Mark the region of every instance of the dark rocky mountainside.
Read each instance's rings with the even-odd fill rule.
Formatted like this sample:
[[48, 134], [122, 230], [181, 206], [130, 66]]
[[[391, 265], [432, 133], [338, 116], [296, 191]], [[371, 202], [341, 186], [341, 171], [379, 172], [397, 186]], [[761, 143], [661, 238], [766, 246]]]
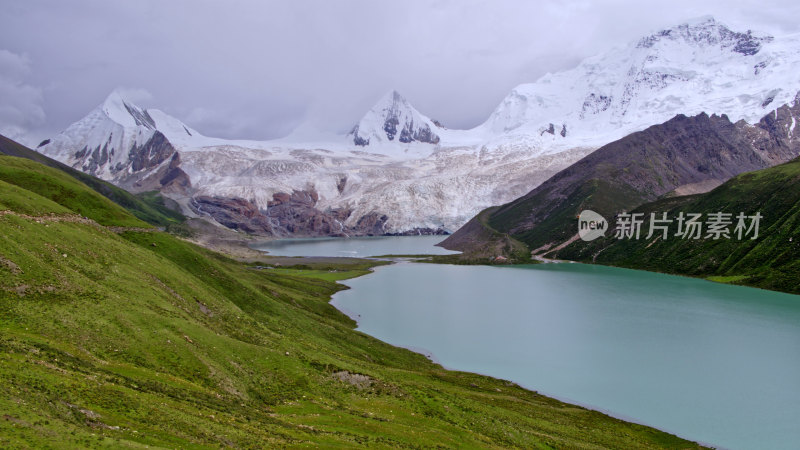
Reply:
[[[353, 236], [378, 236], [387, 234], [384, 225], [388, 217], [374, 212], [361, 217], [354, 226], [344, 226], [344, 222], [352, 212], [348, 210], [330, 210], [322, 211], [316, 208], [319, 196], [315, 191], [295, 191], [291, 193], [276, 193], [265, 211], [260, 210], [256, 205], [246, 199], [199, 196], [192, 198], [191, 206], [198, 214], [206, 214], [226, 227], [252, 234], [280, 237], [294, 236], [311, 237], [334, 236], [338, 237]], [[444, 229], [414, 229], [404, 234], [412, 235], [421, 234], [445, 234]]]
[[560, 172], [521, 198], [492, 210], [477, 228], [477, 217], [442, 243], [444, 247], [469, 253], [486, 246], [476, 234], [476, 229], [487, 228], [496, 236], [509, 236], [526, 244], [534, 251], [545, 251], [576, 237], [577, 228], [575, 217], [583, 210], [589, 209], [608, 217], [667, 195], [680, 194], [682, 190], [696, 193], [708, 190], [740, 173], [770, 167], [790, 160], [800, 154], [800, 140], [796, 136], [794, 125], [800, 118], [800, 94], [792, 105], [785, 105], [770, 113], [753, 126], [744, 122], [732, 123], [727, 117], [702, 114], [692, 117], [680, 115], [664, 123], [630, 135], [601, 148]]

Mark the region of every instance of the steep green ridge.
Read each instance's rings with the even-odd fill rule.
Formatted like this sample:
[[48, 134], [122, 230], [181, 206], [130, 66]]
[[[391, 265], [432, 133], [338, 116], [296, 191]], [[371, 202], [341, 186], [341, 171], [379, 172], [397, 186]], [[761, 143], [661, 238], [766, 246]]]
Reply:
[[162, 226], [179, 223], [185, 221], [183, 215], [165, 206], [163, 199], [160, 195], [148, 194], [135, 195], [104, 181], [63, 164], [24, 146], [0, 134], [0, 154], [28, 159], [59, 170], [76, 179], [115, 203], [122, 206], [138, 218], [153, 225]]
[[[562, 203], [552, 210], [545, 219], [536, 226], [529, 229], [518, 230], [514, 237], [527, 244], [533, 249], [552, 243], [559, 243], [567, 240], [576, 233], [577, 227], [564, 226], [574, 222], [577, 215], [584, 209], [589, 209], [605, 215], [610, 215], [617, 211], [640, 204], [649, 198], [629, 185], [610, 182], [607, 178], [598, 177], [585, 181], [568, 194]], [[552, 191], [543, 191], [520, 202], [513, 207], [504, 209], [491, 217], [489, 221], [490, 225], [499, 229], [509, 229], [508, 225], [519, 221], [524, 211], [537, 208], [550, 202], [548, 194]]]
[[0, 180], [17, 186], [39, 196], [53, 201], [76, 213], [94, 220], [104, 226], [150, 227], [150, 225], [135, 217], [127, 211], [108, 199], [99, 195], [84, 184], [60, 170], [47, 167], [28, 159], [6, 156], [0, 156]]
[[[463, 235], [468, 241], [461, 241], [459, 246], [469, 248], [468, 253], [449, 255], [436, 255], [428, 259], [432, 262], [458, 264], [474, 264], [495, 262], [494, 258], [498, 256], [508, 257], [508, 262], [515, 263], [531, 263], [530, 252], [525, 244], [513, 238], [507, 233], [501, 233], [491, 227], [488, 222], [489, 218], [497, 208], [484, 209], [462, 227]], [[442, 242], [436, 246], [443, 246]]]
[[[536, 394], [508, 382], [472, 374], [445, 370], [418, 354], [391, 346], [353, 330], [354, 322], [328, 304], [330, 295], [344, 286], [318, 277], [331, 275], [312, 270], [258, 270], [157, 231], [105, 227], [81, 218], [82, 214], [116, 226], [137, 224], [124, 210], [84, 186], [46, 167], [38, 166], [39, 178], [27, 173], [24, 185], [0, 181], [0, 359], [0, 447], [154, 447], [191, 448], [297, 446], [455, 447], [598, 448], [693, 448], [697, 445], [651, 428], [625, 422]], [[345, 268], [352, 277], [365, 273], [371, 263], [360, 262]], [[18, 173], [37, 172], [37, 168], [4, 158]], [[83, 199], [77, 204], [67, 192]]]
[[[617, 239], [612, 235], [617, 223], [610, 219], [610, 234], [589, 243], [578, 241], [555, 253], [555, 257], [640, 269], [710, 278], [715, 281], [735, 283], [800, 294], [800, 158], [789, 162], [775, 167], [739, 175], [706, 194], [671, 198], [643, 205], [633, 211], [644, 213], [645, 221], [640, 239]], [[707, 239], [705, 229], [701, 240], [674, 238], [678, 223], [672, 223], [667, 240], [659, 238], [657, 232], [649, 239], [645, 239], [649, 227], [651, 211], [658, 217], [665, 211], [674, 220], [681, 213], [702, 213], [705, 221], [707, 213], [732, 213], [731, 239]], [[748, 216], [758, 213], [762, 215], [758, 239], [738, 239], [733, 230], [737, 223], [735, 216], [741, 212]]]
[[48, 214], [67, 214], [72, 213], [72, 211], [49, 199], [36, 195], [29, 191], [4, 181], [0, 180], [0, 211], [12, 211], [18, 214], [23, 215], [41, 216]]

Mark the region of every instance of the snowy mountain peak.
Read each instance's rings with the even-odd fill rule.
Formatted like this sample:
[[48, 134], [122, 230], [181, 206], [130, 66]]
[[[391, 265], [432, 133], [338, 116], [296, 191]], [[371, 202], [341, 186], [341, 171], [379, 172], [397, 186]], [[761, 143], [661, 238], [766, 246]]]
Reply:
[[748, 56], [757, 54], [761, 49], [762, 43], [773, 41], [772, 36], [755, 36], [750, 29], [744, 32], [733, 31], [710, 16], [705, 16], [668, 29], [662, 30], [640, 39], [636, 48], [650, 48], [662, 42], [676, 42], [683, 45], [696, 46], [717, 46], [742, 55]]
[[437, 144], [440, 139], [434, 130], [438, 127], [433, 121], [419, 112], [401, 95], [395, 90], [390, 90], [373, 106], [348, 135], [356, 145], [362, 146], [373, 145], [385, 142], [399, 142], [405, 144], [413, 142], [420, 142], [432, 144]]
[[375, 107], [397, 107], [400, 105], [405, 105], [410, 107], [407, 100], [396, 90], [392, 89], [382, 96], [376, 104]]
[[37, 150], [42, 153], [84, 171], [105, 179], [119, 182], [139, 172], [153, 170], [167, 165], [176, 151], [176, 145], [181, 144], [185, 145], [193, 140], [205, 138], [178, 120], [158, 110], [146, 110], [127, 100], [122, 92], [115, 90], [97, 107], [85, 117], [72, 125]]
[[789, 103], [800, 88], [800, 36], [792, 35], [775, 37], [750, 31], [735, 31], [711, 17], [702, 17], [651, 34], [626, 45], [586, 59], [573, 69], [545, 75], [535, 82], [517, 86], [499, 105], [481, 128], [490, 135], [500, 136], [503, 142], [517, 142], [528, 136], [529, 145], [554, 149], [580, 145], [592, 145], [617, 139], [631, 132], [641, 130], [652, 124], [664, 122], [678, 114], [694, 115], [702, 112], [726, 114], [733, 120], [757, 121], [771, 105]]
[[147, 110], [143, 109], [128, 101], [124, 98], [122, 93], [118, 90], [113, 90], [100, 107], [107, 117], [123, 126], [130, 127], [142, 126], [149, 129], [154, 130], [157, 128], [154, 120], [149, 114]]
[[135, 130], [152, 132], [157, 131], [163, 133], [174, 144], [186, 144], [197, 143], [198, 139], [192, 138], [205, 138], [200, 133], [186, 125], [181, 121], [157, 109], [143, 109], [128, 99], [120, 89], [113, 90], [100, 106], [94, 112], [78, 123], [85, 122], [93, 115], [108, 119], [131, 132]]

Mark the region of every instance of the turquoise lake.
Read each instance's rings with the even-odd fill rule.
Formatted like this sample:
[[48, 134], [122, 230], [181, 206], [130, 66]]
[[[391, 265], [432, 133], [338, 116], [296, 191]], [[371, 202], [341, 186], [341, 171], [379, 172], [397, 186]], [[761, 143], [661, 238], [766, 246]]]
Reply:
[[445, 236], [389, 236], [385, 237], [322, 238], [288, 239], [269, 241], [254, 245], [253, 248], [264, 251], [276, 256], [307, 256], [346, 257], [364, 257], [386, 255], [448, 254], [457, 253], [434, 245], [443, 240]]
[[[352, 288], [335, 294], [332, 304], [358, 321], [358, 329], [391, 344], [414, 349], [432, 357], [447, 368], [475, 372], [510, 380], [536, 391], [721, 448], [744, 449], [797, 449], [800, 443], [800, 296], [714, 283], [696, 279], [631, 270], [570, 263], [521, 266], [456, 266], [404, 262], [376, 268], [373, 274], [343, 282]], [[390, 243], [373, 238], [380, 251], [361, 248], [358, 254], [421, 253], [425, 251], [386, 250]]]

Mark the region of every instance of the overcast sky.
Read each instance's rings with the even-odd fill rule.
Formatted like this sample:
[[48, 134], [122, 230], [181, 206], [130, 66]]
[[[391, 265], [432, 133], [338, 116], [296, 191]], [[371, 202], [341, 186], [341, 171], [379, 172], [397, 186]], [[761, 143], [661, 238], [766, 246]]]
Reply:
[[0, 0], [0, 131], [31, 144], [56, 133], [87, 114], [115, 88], [124, 87], [130, 99], [142, 106], [163, 109], [206, 135], [233, 138], [268, 139], [285, 135], [301, 124], [332, 132], [348, 130], [388, 89], [398, 89], [418, 110], [452, 128], [469, 128], [482, 122], [516, 84], [533, 81], [545, 73], [572, 67], [583, 58], [632, 41], [653, 31], [676, 25], [688, 19], [709, 14], [737, 30], [755, 29], [777, 34], [800, 32], [800, 4], [792, 2], [671, 0], [667, 1], [471, 1], [467, 0], [403, 1], [321, 1], [99, 0]]

